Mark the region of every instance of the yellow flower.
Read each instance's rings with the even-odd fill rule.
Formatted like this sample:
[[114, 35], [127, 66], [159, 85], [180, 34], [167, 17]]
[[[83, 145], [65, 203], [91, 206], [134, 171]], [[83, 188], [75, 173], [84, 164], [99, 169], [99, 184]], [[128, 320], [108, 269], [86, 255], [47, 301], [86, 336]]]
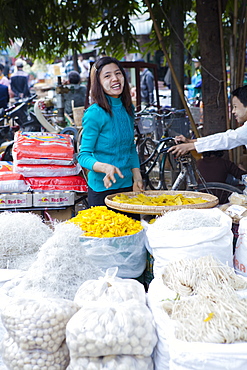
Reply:
[[92, 237], [105, 238], [117, 237], [135, 234], [142, 230], [143, 228], [140, 221], [137, 221], [127, 216], [113, 211], [104, 206], [98, 206], [83, 210], [78, 212], [77, 216], [67, 221], [72, 222], [79, 226], [84, 231], [83, 236], [88, 236]]

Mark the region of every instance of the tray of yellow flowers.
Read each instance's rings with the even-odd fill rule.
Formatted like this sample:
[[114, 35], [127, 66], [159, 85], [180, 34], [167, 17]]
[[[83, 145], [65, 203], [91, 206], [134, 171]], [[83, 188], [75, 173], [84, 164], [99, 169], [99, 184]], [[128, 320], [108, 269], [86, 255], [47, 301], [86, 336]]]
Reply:
[[133, 213], [152, 215], [159, 215], [171, 210], [174, 210], [190, 208], [213, 208], [220, 202], [216, 196], [207, 193], [187, 191], [145, 191], [143, 192], [132, 192], [120, 193], [109, 195], [104, 199], [107, 206], [117, 210]]

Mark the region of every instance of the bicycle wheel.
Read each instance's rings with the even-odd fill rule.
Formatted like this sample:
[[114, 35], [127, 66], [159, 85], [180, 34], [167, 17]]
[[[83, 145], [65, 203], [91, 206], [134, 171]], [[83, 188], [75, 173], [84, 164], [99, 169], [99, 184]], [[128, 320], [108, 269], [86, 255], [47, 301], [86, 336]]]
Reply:
[[229, 202], [229, 196], [234, 192], [241, 194], [243, 193], [241, 189], [238, 188], [228, 184], [222, 183], [213, 182], [209, 182], [204, 184], [199, 184], [197, 188], [197, 191], [207, 193], [209, 193], [218, 197], [219, 199], [219, 204], [224, 204]]
[[[160, 179], [160, 175], [161, 157], [157, 154], [159, 153], [155, 154], [152, 158], [152, 154], [155, 152], [157, 145], [156, 141], [155, 143], [151, 138], [146, 138], [144, 142], [141, 144], [140, 148], [140, 152], [141, 172], [144, 173], [144, 179], [146, 182], [146, 187], [148, 187], [152, 190], [160, 190], [162, 186], [162, 183]], [[147, 159], [150, 158], [149, 160]], [[146, 163], [144, 162], [147, 161]]]

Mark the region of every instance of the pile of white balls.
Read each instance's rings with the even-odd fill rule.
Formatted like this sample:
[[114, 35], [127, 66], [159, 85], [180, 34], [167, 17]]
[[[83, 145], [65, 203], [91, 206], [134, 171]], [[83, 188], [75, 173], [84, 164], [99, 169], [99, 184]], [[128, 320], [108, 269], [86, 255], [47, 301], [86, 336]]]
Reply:
[[66, 328], [66, 342], [68, 346], [70, 354], [70, 364], [68, 369], [79, 370], [87, 369], [98, 370], [104, 369], [139, 370], [152, 369], [153, 365], [151, 356], [154, 348], [157, 342], [157, 339], [153, 317], [145, 302], [145, 292], [143, 286], [139, 282], [131, 280], [117, 278], [105, 279], [101, 279], [83, 283], [79, 289], [75, 296], [75, 301], [81, 308], [69, 321]]
[[2, 321], [7, 333], [2, 344], [3, 360], [10, 370], [28, 369], [37, 370], [65, 369], [69, 362], [69, 355], [67, 346], [65, 342], [66, 326], [71, 317], [77, 312], [79, 307], [72, 301], [61, 299], [42, 299], [38, 300], [32, 299], [19, 298], [11, 300], [3, 309], [2, 314]]
[[130, 356], [121, 355], [117, 356], [93, 357], [86, 357], [78, 359], [77, 361], [71, 360], [70, 364], [66, 370], [131, 370], [135, 369], [142, 370], [153, 370], [153, 362], [151, 357], [148, 358], [140, 356]]

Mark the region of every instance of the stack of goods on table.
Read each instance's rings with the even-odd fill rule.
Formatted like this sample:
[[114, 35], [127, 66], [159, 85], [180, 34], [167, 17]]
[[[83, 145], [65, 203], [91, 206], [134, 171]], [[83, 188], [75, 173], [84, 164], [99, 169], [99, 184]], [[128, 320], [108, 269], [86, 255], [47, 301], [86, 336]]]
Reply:
[[36, 133], [22, 132], [15, 133], [15, 141], [13, 147], [13, 168], [14, 172], [22, 174], [30, 186], [32, 190], [67, 190], [83, 192], [87, 191], [87, 187], [84, 178], [80, 175], [81, 171], [81, 167], [76, 161], [73, 142], [70, 135], [63, 134], [40, 132]]
[[32, 196], [29, 192], [30, 188], [30, 184], [26, 181], [24, 176], [22, 174], [13, 172], [13, 163], [5, 161], [0, 161], [0, 208], [13, 208], [28, 207], [32, 206]]

